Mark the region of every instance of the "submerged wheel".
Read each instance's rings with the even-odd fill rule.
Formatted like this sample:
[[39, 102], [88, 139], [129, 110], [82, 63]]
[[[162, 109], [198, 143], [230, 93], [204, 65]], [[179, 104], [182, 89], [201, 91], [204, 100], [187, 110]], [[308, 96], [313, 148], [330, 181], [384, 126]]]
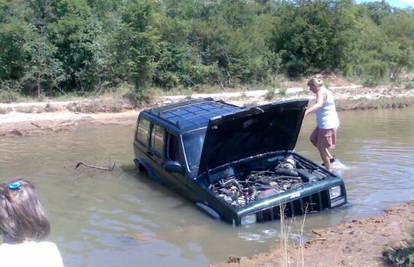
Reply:
[[146, 172], [146, 168], [140, 163], [138, 164], [138, 168], [137, 168], [139, 172]]
[[146, 168], [140, 163], [138, 159], [134, 159], [134, 163], [136, 168], [139, 172], [146, 172]]
[[212, 218], [215, 219], [221, 219], [221, 217], [219, 213], [209, 206], [205, 204], [200, 202], [196, 202], [195, 204], [200, 210], [204, 212]]

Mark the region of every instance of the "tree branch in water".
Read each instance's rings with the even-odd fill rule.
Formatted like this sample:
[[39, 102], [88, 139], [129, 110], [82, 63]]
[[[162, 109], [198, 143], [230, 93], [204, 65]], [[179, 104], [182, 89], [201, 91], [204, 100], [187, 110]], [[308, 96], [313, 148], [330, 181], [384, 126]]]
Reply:
[[113, 167], [104, 167], [96, 166], [85, 163], [81, 161], [76, 164], [75, 169], [77, 169], [80, 165], [81, 167], [81, 165], [86, 167], [100, 170], [109, 171], [113, 171], [113, 170], [115, 167], [115, 163], [111, 166]]

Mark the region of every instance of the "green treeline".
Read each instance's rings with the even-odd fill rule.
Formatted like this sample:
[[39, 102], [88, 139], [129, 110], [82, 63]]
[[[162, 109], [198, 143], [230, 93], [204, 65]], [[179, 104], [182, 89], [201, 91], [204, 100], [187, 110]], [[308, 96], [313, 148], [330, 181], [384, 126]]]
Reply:
[[356, 4], [349, 0], [309, 0], [287, 1], [251, 0], [40, 0], [0, 0], [0, 91], [12, 90], [29, 95], [57, 95], [69, 92], [84, 94], [112, 88], [124, 83], [133, 84], [137, 93], [151, 85], [167, 89], [179, 86], [188, 87], [205, 84], [229, 86], [245, 83], [269, 84], [278, 75], [297, 77], [323, 71], [335, 72], [349, 77], [357, 76], [373, 83], [383, 80], [397, 80], [400, 74], [414, 67], [414, 11], [392, 8], [384, 2]]

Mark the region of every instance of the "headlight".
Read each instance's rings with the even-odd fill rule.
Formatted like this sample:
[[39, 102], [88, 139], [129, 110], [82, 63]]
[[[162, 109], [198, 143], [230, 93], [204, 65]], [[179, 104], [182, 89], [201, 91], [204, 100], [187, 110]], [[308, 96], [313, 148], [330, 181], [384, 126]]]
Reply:
[[341, 196], [341, 186], [336, 186], [331, 188], [330, 187], [329, 192], [330, 198], [331, 200]]
[[249, 214], [251, 215], [246, 215], [242, 217], [241, 218], [241, 224], [244, 225], [256, 223], [256, 214]]

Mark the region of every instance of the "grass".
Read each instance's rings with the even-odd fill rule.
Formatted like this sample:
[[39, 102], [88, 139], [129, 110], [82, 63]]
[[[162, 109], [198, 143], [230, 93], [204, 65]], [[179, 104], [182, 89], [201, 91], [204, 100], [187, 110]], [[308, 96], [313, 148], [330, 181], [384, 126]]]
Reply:
[[[282, 250], [282, 254], [281, 259], [280, 266], [285, 267], [294, 266], [298, 266], [305, 267], [304, 252], [305, 245], [304, 236], [304, 229], [306, 222], [308, 208], [306, 205], [302, 219], [298, 225], [294, 217], [287, 221], [285, 213], [286, 209], [286, 205], [280, 205], [280, 246]], [[298, 229], [295, 231], [291, 230], [293, 229]], [[290, 261], [290, 260], [292, 260], [292, 266]]]
[[281, 266], [285, 267], [289, 266], [289, 259], [288, 255], [289, 247], [289, 226], [286, 222], [285, 211], [286, 207], [285, 203], [284, 205], [280, 206], [280, 234], [281, 238], [280, 241], [282, 249]]
[[22, 98], [20, 94], [12, 90], [7, 90], [7, 89], [5, 90], [0, 90], [0, 103], [9, 103], [16, 102]]

